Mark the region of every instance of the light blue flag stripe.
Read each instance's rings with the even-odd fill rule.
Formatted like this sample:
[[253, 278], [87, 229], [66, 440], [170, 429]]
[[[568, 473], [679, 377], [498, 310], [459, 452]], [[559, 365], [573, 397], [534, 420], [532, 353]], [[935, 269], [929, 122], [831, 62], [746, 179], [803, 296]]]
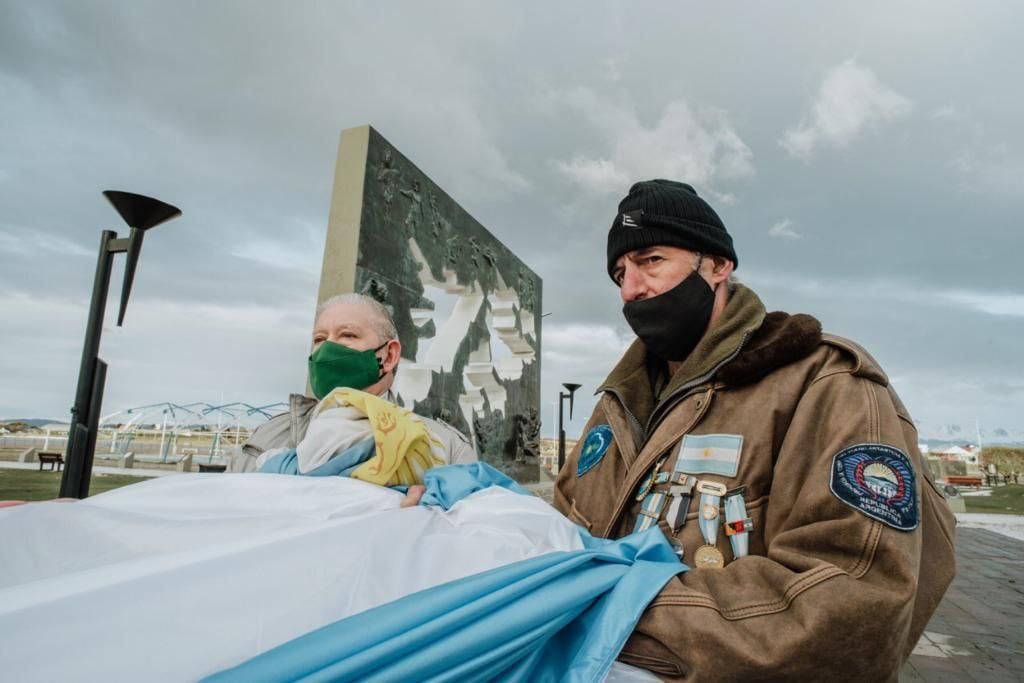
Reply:
[[715, 434], [703, 435], [696, 435], [688, 434], [684, 436], [683, 445], [683, 449], [694, 448], [720, 448], [729, 450], [738, 451], [742, 444], [743, 438], [738, 435]]

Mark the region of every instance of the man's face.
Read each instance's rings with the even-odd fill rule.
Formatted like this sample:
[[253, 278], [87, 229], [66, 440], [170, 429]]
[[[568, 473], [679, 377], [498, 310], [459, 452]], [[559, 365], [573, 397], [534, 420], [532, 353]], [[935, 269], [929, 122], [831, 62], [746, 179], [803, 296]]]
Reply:
[[323, 311], [317, 319], [313, 334], [313, 351], [327, 340], [361, 351], [376, 348], [382, 343], [372, 326], [372, 313], [367, 306], [356, 303], [335, 303]]
[[697, 266], [699, 258], [695, 252], [672, 246], [658, 245], [648, 248], [629, 252], [618, 258], [612, 273], [614, 279], [620, 288], [620, 295], [624, 303], [655, 297], [673, 288], [691, 274]]

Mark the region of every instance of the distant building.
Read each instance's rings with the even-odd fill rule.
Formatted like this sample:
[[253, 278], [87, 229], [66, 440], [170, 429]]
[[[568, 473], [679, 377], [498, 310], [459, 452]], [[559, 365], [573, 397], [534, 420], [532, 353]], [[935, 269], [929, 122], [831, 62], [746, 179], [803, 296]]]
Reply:
[[47, 433], [48, 435], [57, 436], [67, 436], [71, 425], [64, 423], [51, 423], [41, 426], [40, 430]]
[[[558, 439], [542, 438], [540, 441], [540, 469], [548, 473], [552, 476], [557, 476], [558, 472], [557, 460], [558, 448]], [[571, 453], [576, 444], [577, 440], [566, 438], [566, 457]]]
[[952, 461], [958, 461], [974, 465], [978, 465], [978, 453], [980, 449], [978, 449], [971, 445], [962, 446], [954, 446], [941, 450], [936, 450], [933, 454], [945, 460]]

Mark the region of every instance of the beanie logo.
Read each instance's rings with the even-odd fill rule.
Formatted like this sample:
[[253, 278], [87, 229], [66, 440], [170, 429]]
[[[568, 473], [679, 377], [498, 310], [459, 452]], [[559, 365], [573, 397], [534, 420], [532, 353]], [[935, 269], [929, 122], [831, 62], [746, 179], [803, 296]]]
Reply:
[[634, 211], [626, 212], [622, 214], [622, 227], [639, 229], [643, 227], [641, 222], [642, 210], [636, 210]]

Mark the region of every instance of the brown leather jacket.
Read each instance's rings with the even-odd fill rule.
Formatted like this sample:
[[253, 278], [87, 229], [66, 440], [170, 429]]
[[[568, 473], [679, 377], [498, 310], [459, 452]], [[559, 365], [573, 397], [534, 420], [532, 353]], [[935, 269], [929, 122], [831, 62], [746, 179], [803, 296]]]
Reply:
[[[929, 477], [918, 450], [915, 426], [878, 364], [857, 344], [822, 333], [819, 322], [807, 315], [767, 314], [753, 291], [736, 284], [727, 308], [677, 373], [655, 394], [643, 344], [635, 342], [601, 388], [603, 394], [585, 430], [607, 423], [615, 440], [598, 463], [577, 477], [582, 438], [556, 481], [555, 506], [596, 536], [618, 538], [631, 533], [641, 505], [635, 499], [639, 484], [663, 456], [671, 473], [682, 437], [688, 434], [732, 434], [744, 437], [735, 477], [698, 474], [699, 479], [746, 487], [747, 514], [753, 521], [749, 556], [734, 559], [721, 526], [716, 544], [728, 563], [721, 569], [692, 569], [672, 580], [650, 604], [619, 658], [673, 680], [895, 680], [954, 575], [954, 518]], [[866, 443], [887, 444], [906, 453], [914, 467], [919, 525], [912, 531], [900, 531], [839, 500], [830, 488], [834, 456], [848, 447]], [[704, 543], [697, 520], [698, 494], [694, 493], [684, 525], [674, 537], [662, 516], [659, 525], [670, 540], [683, 545], [683, 561], [692, 568], [694, 551]]]

